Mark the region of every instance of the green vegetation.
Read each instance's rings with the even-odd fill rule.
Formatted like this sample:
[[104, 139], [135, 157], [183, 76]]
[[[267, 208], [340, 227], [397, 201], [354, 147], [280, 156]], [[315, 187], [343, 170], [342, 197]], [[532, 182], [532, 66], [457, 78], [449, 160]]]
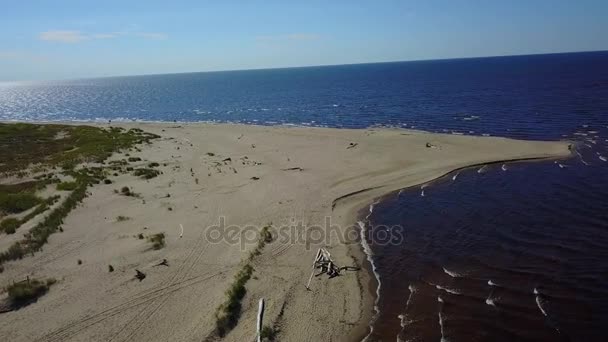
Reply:
[[0, 232], [4, 232], [7, 234], [14, 234], [16, 230], [21, 224], [20, 220], [19, 220], [15, 218], [7, 218], [0, 223]]
[[152, 162], [148, 164], [149, 169], [150, 168], [155, 167], [159, 167], [160, 165], [160, 164], [156, 162]]
[[128, 160], [128, 162], [137, 162], [142, 160], [141, 158], [137, 157], [129, 157]]
[[[123, 188], [122, 186], [120, 193], [125, 196], [127, 196], [139, 198], [140, 196], [138, 193], [132, 192], [130, 188], [126, 186], [124, 186]], [[116, 190], [115, 192], [117, 192]]]
[[45, 211], [49, 209], [50, 205], [54, 204], [61, 196], [56, 195], [49, 198], [45, 200], [40, 204], [32, 211], [20, 219], [14, 218], [8, 218], [0, 223], [0, 232], [4, 231], [7, 234], [11, 234], [15, 233], [18, 228], [25, 223], [34, 217]]
[[32, 193], [26, 192], [21, 193], [0, 193], [0, 211], [7, 213], [19, 213], [29, 209], [39, 204], [42, 200], [36, 196]]
[[62, 182], [58, 184], [57, 185], [57, 190], [62, 191], [72, 191], [77, 188], [78, 184], [75, 182]]
[[154, 234], [147, 237], [147, 241], [151, 243], [154, 250], [158, 250], [164, 247], [165, 245], [165, 234], [163, 233], [156, 233], [158, 234]]
[[241, 302], [246, 293], [245, 285], [250, 278], [254, 270], [250, 264], [246, 264], [236, 275], [234, 281], [226, 293], [227, 299], [216, 311], [216, 331], [218, 335], [222, 337], [233, 328], [235, 327], [240, 316], [241, 308]]
[[[63, 167], [65, 174], [75, 179], [68, 187], [73, 190], [60, 205], [26, 234], [23, 240], [16, 242], [7, 250], [0, 254], [0, 265], [8, 261], [20, 259], [29, 254], [33, 254], [41, 249], [53, 232], [60, 231], [65, 218], [87, 195], [87, 186], [100, 183], [105, 177], [106, 170], [102, 167], [76, 168], [79, 163], [88, 161], [102, 163], [114, 152], [133, 147], [135, 144], [148, 143], [159, 136], [147, 133], [139, 129], [131, 129], [127, 131], [121, 128], [112, 127], [108, 129], [99, 127], [63, 125], [10, 124], [0, 123], [0, 161], [10, 160], [10, 163], [0, 163], [0, 174], [28, 175], [25, 171], [29, 166], [34, 165], [36, 169]], [[51, 175], [41, 175], [38, 180], [32, 183], [25, 182], [20, 185], [0, 185], [0, 210], [10, 213], [23, 211], [38, 205], [34, 212], [39, 213], [47, 209], [57, 198], [45, 200], [39, 199], [33, 194], [33, 190], [50, 182], [56, 182]]]
[[40, 125], [21, 123], [12, 124], [0, 123], [0, 160], [8, 160], [12, 162], [0, 164], [0, 173], [17, 172], [24, 170], [31, 164], [39, 164], [52, 167], [60, 166], [67, 170], [72, 170], [78, 163], [86, 161], [102, 162], [114, 152], [131, 147], [136, 144], [149, 143], [151, 139], [158, 138], [155, 134], [146, 133], [138, 129], [131, 129], [127, 131], [121, 128], [113, 127], [106, 129], [100, 127], [50, 124]]
[[236, 275], [234, 281], [226, 292], [226, 301], [218, 307], [215, 314], [216, 320], [216, 334], [221, 337], [234, 328], [238, 322], [241, 311], [241, 302], [246, 293], [246, 283], [252, 276], [254, 269], [250, 264], [256, 256], [260, 255], [262, 250], [266, 244], [272, 242], [273, 237], [270, 231], [270, 225], [263, 228], [258, 239], [258, 244], [249, 255], [247, 261]]
[[49, 288], [56, 282], [55, 279], [50, 278], [45, 281], [42, 281], [34, 279], [24, 281], [12, 284], [6, 288], [9, 298], [13, 305], [19, 306], [20, 305], [26, 304], [37, 299], [48, 292]]
[[260, 337], [262, 340], [263, 341], [274, 341], [276, 337], [277, 331], [272, 327], [265, 325], [262, 329], [260, 333]]
[[133, 174], [143, 179], [149, 179], [157, 177], [160, 173], [160, 171], [154, 169], [146, 168], [139, 168], [134, 170]]

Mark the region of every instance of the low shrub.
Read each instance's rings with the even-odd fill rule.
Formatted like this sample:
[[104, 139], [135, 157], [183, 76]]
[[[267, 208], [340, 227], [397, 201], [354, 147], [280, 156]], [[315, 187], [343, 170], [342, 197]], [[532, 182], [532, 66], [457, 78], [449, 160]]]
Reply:
[[14, 305], [18, 305], [33, 301], [45, 294], [51, 286], [56, 282], [55, 279], [50, 278], [45, 281], [35, 280], [37, 279], [31, 279], [10, 285], [6, 289], [8, 293], [9, 298]]
[[15, 233], [17, 228], [21, 225], [21, 221], [15, 218], [7, 218], [0, 223], [0, 232], [4, 232], [7, 234], [13, 234]]
[[246, 264], [235, 277], [234, 281], [230, 287], [226, 292], [227, 300], [216, 310], [216, 332], [221, 337], [225, 336], [226, 333], [236, 326], [241, 312], [241, 302], [246, 293], [245, 283], [250, 279], [254, 269], [251, 265]]
[[122, 215], [120, 215], [116, 217], [116, 221], [118, 222], [122, 222], [125, 221], [130, 220], [130, 217], [124, 216]]
[[137, 157], [129, 157], [128, 160], [130, 162], [136, 162], [141, 161], [141, 158]]
[[62, 182], [58, 184], [57, 185], [57, 190], [62, 191], [71, 191], [75, 190], [78, 186], [79, 185], [75, 182]]
[[0, 210], [9, 213], [19, 213], [31, 208], [43, 201], [32, 193], [0, 193]]
[[163, 248], [165, 245], [165, 234], [163, 233], [156, 233], [158, 234], [154, 234], [147, 237], [148, 242], [152, 243], [152, 248], [156, 250]]
[[146, 168], [139, 168], [134, 170], [133, 174], [143, 179], [149, 179], [157, 177], [160, 173], [160, 171], [154, 169]]
[[277, 331], [272, 327], [265, 325], [260, 332], [260, 337], [262, 340], [263, 341], [274, 341], [276, 337]]

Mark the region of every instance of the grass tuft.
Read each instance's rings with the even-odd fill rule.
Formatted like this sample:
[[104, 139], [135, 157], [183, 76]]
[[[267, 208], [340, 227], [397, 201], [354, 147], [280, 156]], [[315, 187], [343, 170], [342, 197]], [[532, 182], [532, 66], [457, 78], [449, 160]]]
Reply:
[[3, 232], [7, 234], [13, 234], [15, 233], [17, 228], [21, 225], [21, 221], [19, 219], [13, 218], [7, 218], [0, 223], [0, 232]]
[[13, 306], [20, 306], [29, 304], [48, 292], [49, 288], [56, 282], [55, 279], [50, 278], [45, 281], [42, 281], [34, 279], [30, 279], [10, 285], [6, 289], [10, 301], [12, 302]]
[[36, 196], [32, 193], [26, 193], [0, 193], [0, 211], [8, 213], [19, 213], [29, 209], [39, 204], [42, 200]]
[[154, 169], [146, 168], [139, 168], [134, 170], [133, 174], [143, 179], [151, 179], [157, 177], [160, 173], [160, 171]]
[[75, 182], [62, 182], [58, 184], [57, 185], [57, 190], [62, 191], [71, 191], [75, 190], [78, 186], [77, 182], [73, 181]]
[[226, 292], [226, 301], [218, 307], [215, 314], [216, 320], [216, 335], [222, 337], [236, 326], [241, 313], [242, 301], [246, 293], [246, 283], [252, 276], [254, 269], [251, 263], [256, 256], [259, 255], [266, 244], [272, 242], [273, 237], [270, 231], [270, 225], [263, 228], [258, 239], [258, 244], [250, 254], [247, 261], [236, 275], [234, 280], [230, 287]]
[[154, 234], [147, 237], [147, 241], [151, 243], [154, 250], [158, 250], [164, 247], [165, 245], [165, 234], [163, 233], [156, 233], [158, 234]]

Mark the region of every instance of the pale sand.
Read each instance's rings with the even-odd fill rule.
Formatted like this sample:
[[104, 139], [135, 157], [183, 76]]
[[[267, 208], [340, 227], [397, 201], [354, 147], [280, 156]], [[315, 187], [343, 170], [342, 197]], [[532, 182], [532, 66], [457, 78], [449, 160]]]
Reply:
[[[427, 182], [452, 170], [475, 164], [525, 158], [565, 158], [570, 155], [567, 142], [533, 142], [491, 137], [477, 137], [435, 134], [414, 131], [375, 129], [364, 130], [196, 124], [116, 124], [125, 127], [137, 127], [161, 135], [161, 139], [131, 155], [143, 157], [142, 165], [152, 161], [160, 162], [163, 174], [147, 182], [128, 174], [112, 177], [115, 184], [90, 187], [91, 195], [64, 221], [65, 232], [53, 234], [41, 253], [5, 265], [0, 286], [29, 275], [37, 278], [54, 277], [60, 281], [36, 303], [16, 311], [0, 315], [0, 335], [4, 341], [202, 341], [214, 331], [214, 311], [225, 299], [225, 292], [247, 254], [238, 244], [210, 243], [205, 239], [205, 228], [218, 222], [223, 215], [229, 225], [254, 225], [261, 227], [271, 222], [276, 226], [287, 224], [293, 219], [306, 225], [321, 224], [330, 216], [333, 224], [348, 227], [356, 223], [358, 210], [366, 209], [374, 199], [396, 189]], [[228, 341], [253, 341], [258, 299], [266, 298], [265, 323], [280, 328], [280, 341], [319, 341], [354, 340], [365, 335], [372, 314], [373, 292], [368, 271], [346, 272], [333, 279], [322, 276], [313, 278], [310, 292], [305, 289], [317, 246], [272, 242], [254, 261], [254, 277], [247, 283], [241, 318], [236, 328], [224, 338]], [[327, 246], [338, 265], [363, 265], [359, 244], [347, 245], [334, 240]], [[134, 238], [137, 233], [149, 234], [163, 231], [167, 236], [167, 247], [157, 251], [150, 250], [146, 241]], [[117, 195], [112, 191], [126, 185], [142, 195], [141, 199]], [[133, 279], [136, 267], [148, 275], [142, 282]], [[216, 168], [212, 163], [229, 157], [232, 161]], [[116, 222], [118, 214], [132, 217], [128, 222]], [[169, 267], [153, 265], [168, 258]], [[282, 171], [292, 167], [302, 167], [302, 171]], [[109, 263], [116, 269], [112, 274], [107, 271]], [[183, 238], [179, 237], [181, 223], [184, 227]], [[438, 148], [426, 148], [427, 141]], [[334, 200], [365, 189], [369, 190]], [[351, 142], [358, 144], [353, 148], [347, 148]], [[125, 158], [117, 154], [113, 159]]]

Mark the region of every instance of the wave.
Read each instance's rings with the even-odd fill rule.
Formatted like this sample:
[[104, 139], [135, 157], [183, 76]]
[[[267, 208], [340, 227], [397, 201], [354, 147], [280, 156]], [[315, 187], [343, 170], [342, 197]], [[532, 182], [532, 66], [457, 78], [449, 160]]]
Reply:
[[[357, 221], [360, 228], [361, 244], [366, 255], [368, 261], [371, 265], [373, 273], [378, 283], [376, 290], [376, 297], [374, 302], [374, 306], [375, 316], [377, 316], [379, 312], [379, 303], [381, 284], [381, 280], [372, 256], [372, 251], [366, 239], [365, 240], [366, 232], [365, 223], [361, 221]], [[366, 341], [373, 332], [373, 323], [375, 319], [374, 317], [370, 322], [369, 326], [370, 330], [369, 334], [362, 340]], [[370, 205], [368, 217], [373, 212], [373, 208], [374, 204]]]
[[433, 286], [437, 289], [443, 291], [444, 291], [451, 294], [458, 295], [462, 294], [463, 293], [457, 290], [444, 287], [440, 285], [429, 283], [429, 284]]
[[444, 273], [445, 273], [449, 275], [453, 278], [461, 278], [465, 276], [465, 274], [463, 274], [447, 270], [446, 268], [443, 268]]
[[541, 300], [539, 290], [538, 292], [537, 288], [534, 288], [533, 292], [535, 296], [535, 299], [537, 306], [543, 315], [546, 317], [548, 316], [541, 304]]

